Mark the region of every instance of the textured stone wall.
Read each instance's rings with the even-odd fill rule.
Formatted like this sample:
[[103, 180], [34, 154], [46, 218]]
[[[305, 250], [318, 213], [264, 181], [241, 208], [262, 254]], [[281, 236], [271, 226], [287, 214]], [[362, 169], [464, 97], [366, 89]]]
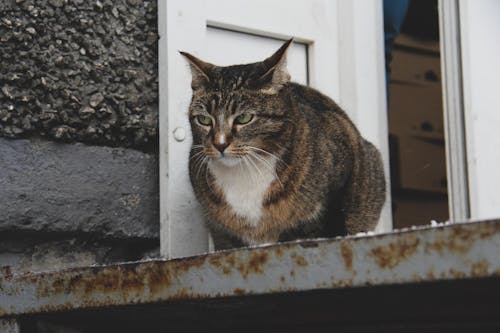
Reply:
[[158, 256], [159, 243], [158, 190], [158, 137], [157, 0], [0, 0], [0, 266], [10, 265], [13, 272], [34, 271], [139, 259]]
[[157, 27], [157, 12], [156, 1], [136, 0], [1, 0], [0, 5], [0, 136], [12, 138], [28, 137], [34, 134], [56, 140], [114, 146], [132, 147], [155, 152], [158, 138]]
[[29, 231], [63, 233], [76, 233], [81, 232], [94, 235], [101, 238], [146, 238], [153, 239], [159, 237], [158, 194], [158, 160], [154, 155], [124, 148], [116, 148], [92, 146], [81, 144], [60, 144], [47, 141], [29, 140], [12, 140], [0, 138], [0, 228], [0, 233], [10, 231]]
[[159, 241], [158, 156], [127, 148], [91, 146], [79, 143], [69, 144], [36, 139], [0, 139], [0, 266], [12, 266], [12, 271], [33, 271], [140, 259], [158, 253]]

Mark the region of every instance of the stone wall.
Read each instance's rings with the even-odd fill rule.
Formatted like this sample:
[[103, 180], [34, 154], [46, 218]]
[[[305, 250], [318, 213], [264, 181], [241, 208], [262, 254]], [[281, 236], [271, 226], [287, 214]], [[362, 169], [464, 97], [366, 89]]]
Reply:
[[0, 5], [0, 266], [11, 265], [14, 271], [39, 270], [139, 259], [158, 255], [159, 237], [158, 194], [158, 135], [157, 8], [155, 0], [1, 0]]
[[157, 41], [157, 9], [155, 1], [137, 0], [1, 0], [0, 8], [0, 136], [12, 138], [27, 137], [35, 133], [54, 140], [70, 142], [76, 141], [102, 145], [132, 147], [153, 151], [158, 140]]

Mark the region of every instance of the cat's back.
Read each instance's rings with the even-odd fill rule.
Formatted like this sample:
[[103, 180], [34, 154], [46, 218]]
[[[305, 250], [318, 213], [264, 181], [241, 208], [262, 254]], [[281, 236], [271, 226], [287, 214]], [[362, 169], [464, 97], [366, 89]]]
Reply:
[[350, 155], [348, 147], [354, 147], [360, 143], [361, 137], [359, 132], [344, 110], [330, 98], [317, 90], [291, 81], [287, 86], [286, 93], [290, 99], [291, 107], [296, 108], [298, 112], [298, 116], [306, 123], [311, 135], [311, 140], [316, 141], [318, 147], [328, 147], [336, 151], [341, 150], [343, 155]]
[[325, 220], [336, 220], [331, 217], [343, 216], [345, 221], [341, 223], [346, 229], [339, 233], [353, 233], [373, 229], [378, 220], [380, 212], [385, 200], [385, 180], [382, 160], [378, 149], [371, 143], [364, 139], [345, 111], [331, 99], [315, 89], [295, 83], [291, 83], [287, 86], [292, 105], [297, 108], [297, 116], [304, 120], [303, 126], [308, 128], [308, 153], [314, 162], [308, 171], [310, 183], [313, 183], [316, 190], [324, 195], [329, 192], [331, 202], [325, 205], [328, 209]]
[[307, 86], [294, 82], [290, 82], [287, 86], [287, 90], [290, 95], [292, 99], [298, 106], [303, 112], [313, 111], [317, 114], [322, 114], [326, 112], [326, 116], [330, 115], [333, 113], [340, 115], [345, 116], [344, 111], [330, 98], [317, 90]]
[[287, 91], [293, 103], [298, 109], [298, 110], [313, 129], [321, 129], [333, 132], [343, 133], [347, 130], [357, 137], [359, 134], [355, 126], [342, 108], [330, 98], [317, 90], [291, 81], [287, 86]]

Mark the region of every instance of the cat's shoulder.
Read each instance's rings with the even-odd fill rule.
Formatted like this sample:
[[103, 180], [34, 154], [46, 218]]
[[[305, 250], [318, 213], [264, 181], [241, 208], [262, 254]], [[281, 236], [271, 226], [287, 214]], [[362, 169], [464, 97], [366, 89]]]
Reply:
[[294, 100], [300, 104], [304, 104], [316, 110], [321, 111], [327, 110], [334, 111], [343, 112], [336, 102], [332, 99], [319, 91], [313, 88], [294, 82], [288, 82], [287, 85], [287, 89], [289, 93]]

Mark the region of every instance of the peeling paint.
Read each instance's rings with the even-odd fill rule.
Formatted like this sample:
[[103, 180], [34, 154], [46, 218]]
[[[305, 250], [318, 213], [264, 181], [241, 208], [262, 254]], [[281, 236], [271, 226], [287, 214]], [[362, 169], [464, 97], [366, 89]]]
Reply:
[[308, 263], [304, 256], [300, 255], [296, 253], [292, 253], [291, 256], [291, 257], [293, 260], [294, 264], [298, 267], [304, 267], [308, 265]]
[[157, 260], [70, 269], [50, 272], [16, 274], [8, 267], [0, 268], [0, 317], [32, 313], [144, 303], [163, 302], [174, 300], [263, 294], [331, 288], [342, 288], [456, 279], [500, 276], [500, 220], [458, 224], [441, 227], [373, 236], [299, 241], [260, 247], [238, 249], [173, 260]]
[[347, 243], [343, 242], [340, 245], [340, 250], [342, 258], [343, 258], [344, 264], [348, 271], [353, 269], [353, 254], [352, 249]]
[[237, 268], [241, 275], [246, 278], [250, 274], [260, 274], [264, 273], [264, 265], [267, 263], [269, 255], [265, 252], [259, 252], [252, 253], [249, 259], [246, 263], [240, 262]]
[[403, 261], [407, 259], [413, 255], [417, 249], [420, 241], [417, 237], [408, 237], [404, 239], [400, 239], [394, 242], [387, 245], [379, 246], [374, 248], [370, 251], [371, 257], [372, 255], [376, 262], [381, 268], [393, 268]]

